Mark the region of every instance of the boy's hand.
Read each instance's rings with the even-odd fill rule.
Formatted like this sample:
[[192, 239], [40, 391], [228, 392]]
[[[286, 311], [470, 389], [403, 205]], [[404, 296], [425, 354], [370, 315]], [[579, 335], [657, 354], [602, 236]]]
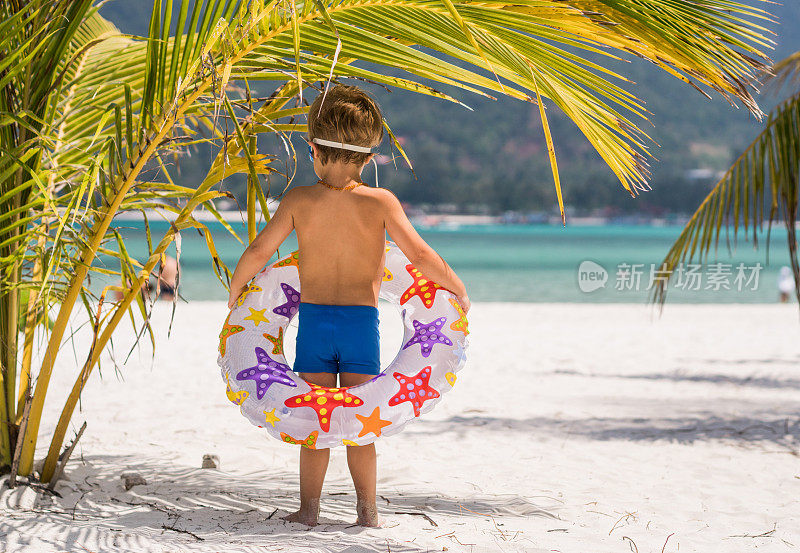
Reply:
[[244, 291], [246, 287], [243, 287], [237, 291], [231, 290], [229, 295], [228, 306], [229, 310], [233, 308], [234, 305], [238, 299]]
[[457, 300], [458, 302], [461, 306], [464, 313], [467, 313], [471, 307], [471, 303], [467, 295], [466, 294], [462, 296], [457, 296]]

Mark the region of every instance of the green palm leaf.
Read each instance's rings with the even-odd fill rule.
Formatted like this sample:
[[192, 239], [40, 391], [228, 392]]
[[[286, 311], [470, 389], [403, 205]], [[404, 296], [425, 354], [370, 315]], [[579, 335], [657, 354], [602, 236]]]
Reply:
[[[795, 93], [776, 107], [769, 115], [765, 127], [733, 164], [709, 193], [687, 223], [661, 264], [665, 275], [671, 275], [679, 263], [707, 259], [713, 244], [715, 252], [724, 232], [727, 246], [731, 247], [729, 232], [733, 229], [733, 244], [737, 242], [739, 230], [743, 229], [746, 238], [750, 232], [754, 245], [758, 245], [758, 235], [765, 225], [769, 230], [777, 219], [782, 220], [787, 230], [791, 264], [795, 278], [796, 295], [800, 301], [800, 267], [798, 263], [796, 226], [798, 205], [798, 181], [800, 177], [800, 93]], [[778, 84], [796, 82], [800, 71], [800, 51], [775, 65], [775, 79]], [[654, 289], [652, 300], [664, 305], [669, 279], [665, 279]]]

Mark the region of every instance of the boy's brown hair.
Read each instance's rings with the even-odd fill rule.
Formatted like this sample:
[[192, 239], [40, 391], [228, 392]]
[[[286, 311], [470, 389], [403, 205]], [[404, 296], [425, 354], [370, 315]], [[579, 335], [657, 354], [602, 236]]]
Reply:
[[[367, 147], [377, 146], [383, 138], [382, 116], [378, 105], [366, 92], [355, 86], [337, 85], [328, 90], [327, 95], [319, 94], [308, 110], [308, 140], [311, 141], [316, 138]], [[371, 154], [315, 144], [322, 164], [338, 161], [363, 165]]]

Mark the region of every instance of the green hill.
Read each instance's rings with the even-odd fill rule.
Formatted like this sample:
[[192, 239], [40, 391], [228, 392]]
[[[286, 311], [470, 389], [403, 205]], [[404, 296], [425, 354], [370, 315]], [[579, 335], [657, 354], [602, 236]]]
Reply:
[[[416, 180], [402, 161], [379, 167], [380, 184], [394, 190], [402, 200], [412, 203], [454, 204], [465, 211], [552, 211], [556, 201], [538, 111], [535, 105], [508, 99], [494, 101], [437, 85], [475, 110], [402, 91], [388, 91], [379, 87], [367, 87], [375, 95], [396, 135], [402, 139], [415, 167]], [[637, 84], [626, 87], [646, 101], [653, 127], [642, 121], [642, 128], [657, 142], [651, 146], [652, 190], [631, 198], [572, 123], [554, 108], [549, 115], [555, 142], [566, 204], [579, 211], [600, 210], [607, 214], [637, 212], [648, 214], [693, 211], [715, 179], [702, 174], [724, 170], [760, 130], [760, 125], [743, 108], [735, 109], [717, 95], [711, 101], [687, 85], [638, 60], [616, 68]], [[151, 0], [116, 0], [105, 5], [101, 12], [128, 33], [146, 33]], [[800, 36], [789, 32], [800, 20], [800, 2], [788, 2], [767, 7], [778, 17], [777, 47], [772, 57], [776, 60], [800, 48]], [[211, 152], [201, 151], [182, 161], [180, 179], [187, 185], [200, 179], [211, 158]], [[297, 183], [314, 182], [306, 156], [300, 156]], [[262, 151], [284, 152], [282, 145], [261, 143]], [[776, 97], [763, 95], [759, 100], [765, 110], [775, 103]], [[374, 182], [374, 168], [366, 167], [364, 177], [367, 182]], [[227, 185], [237, 193], [242, 184], [232, 179]], [[295, 146], [304, 152], [302, 136], [296, 136]], [[383, 142], [382, 153], [391, 153], [387, 141]]]

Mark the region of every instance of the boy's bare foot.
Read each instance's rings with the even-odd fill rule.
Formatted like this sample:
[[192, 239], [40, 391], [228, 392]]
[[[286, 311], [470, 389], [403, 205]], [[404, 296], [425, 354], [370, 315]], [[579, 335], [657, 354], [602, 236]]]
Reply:
[[301, 505], [301, 508], [297, 511], [281, 518], [289, 522], [295, 522], [310, 526], [316, 526], [318, 522], [319, 512], [319, 500], [311, 502], [309, 505]]
[[366, 527], [379, 527], [380, 523], [375, 502], [371, 502], [357, 501], [357, 513], [358, 517], [356, 523], [359, 525]]
[[317, 525], [318, 521], [318, 516], [312, 513], [303, 512], [301, 509], [297, 511], [281, 518], [288, 522], [295, 522], [303, 524], [312, 527]]

